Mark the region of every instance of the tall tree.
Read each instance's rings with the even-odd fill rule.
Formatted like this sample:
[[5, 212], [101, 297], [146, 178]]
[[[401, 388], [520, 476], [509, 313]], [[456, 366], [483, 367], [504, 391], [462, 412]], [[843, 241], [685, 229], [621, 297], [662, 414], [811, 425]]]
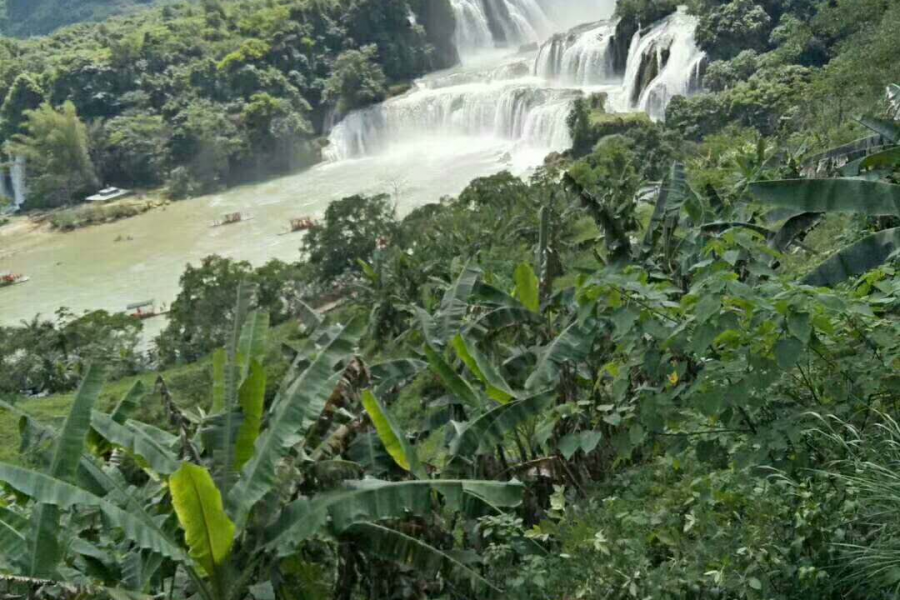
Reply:
[[0, 118], [2, 118], [2, 127], [0, 133], [4, 139], [9, 139], [14, 135], [24, 132], [22, 128], [27, 118], [25, 112], [36, 109], [45, 101], [44, 91], [32, 74], [22, 73], [15, 80], [0, 108]]
[[25, 156], [29, 163], [31, 195], [28, 202], [31, 206], [54, 207], [72, 203], [96, 187], [98, 183], [93, 164], [90, 158], [87, 128], [78, 116], [75, 106], [71, 102], [67, 102], [58, 110], [45, 103], [37, 109], [25, 112], [27, 120], [24, 126], [26, 133], [15, 136], [11, 147], [14, 153]]

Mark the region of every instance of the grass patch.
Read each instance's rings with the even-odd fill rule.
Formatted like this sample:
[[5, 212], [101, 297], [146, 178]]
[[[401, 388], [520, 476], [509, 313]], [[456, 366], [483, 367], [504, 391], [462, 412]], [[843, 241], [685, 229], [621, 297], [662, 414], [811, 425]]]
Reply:
[[[149, 372], [106, 383], [95, 408], [108, 413], [137, 381], [141, 381], [149, 392], [132, 418], [171, 431], [160, 394], [155, 389], [157, 380], [160, 375], [164, 379], [176, 405], [183, 410], [198, 409], [208, 410], [211, 402], [212, 372], [211, 357], [193, 363], [176, 366], [157, 372]], [[13, 397], [4, 399], [42, 423], [54, 427], [60, 427], [69, 413], [76, 391], [42, 398]], [[271, 329], [266, 363], [267, 385], [267, 402], [273, 398], [289, 366], [282, 353], [282, 345], [299, 336], [298, 324], [289, 322]], [[17, 416], [7, 411], [0, 410], [0, 461], [15, 464], [21, 464], [19, 449], [21, 442]]]
[[[160, 395], [152, 391], [158, 376], [163, 375], [177, 405], [184, 408], [208, 404], [211, 382], [211, 373], [208, 359], [200, 362], [175, 368], [158, 373], [151, 372], [107, 383], [95, 407], [102, 412], [109, 412], [137, 381], [141, 381], [149, 392], [134, 418], [162, 427], [167, 427]], [[43, 424], [55, 427], [61, 426], [67, 416], [76, 392], [31, 399], [23, 397], [13, 399], [16, 407], [30, 415]], [[17, 416], [7, 411], [0, 411], [0, 461], [20, 465], [19, 447], [21, 442]]]
[[410, 82], [401, 82], [390, 86], [387, 91], [387, 98], [393, 98], [404, 95], [408, 92], [413, 88], [413, 84]]
[[55, 212], [50, 216], [49, 221], [53, 227], [62, 231], [70, 231], [88, 226], [112, 222], [140, 215], [153, 209], [165, 205], [167, 201], [156, 199], [148, 200], [127, 200], [99, 205], [84, 205]]
[[644, 113], [608, 113], [601, 109], [592, 110], [590, 114], [590, 121], [591, 125], [611, 126], [616, 126], [625, 129], [638, 124], [649, 124], [652, 122], [648, 115]]

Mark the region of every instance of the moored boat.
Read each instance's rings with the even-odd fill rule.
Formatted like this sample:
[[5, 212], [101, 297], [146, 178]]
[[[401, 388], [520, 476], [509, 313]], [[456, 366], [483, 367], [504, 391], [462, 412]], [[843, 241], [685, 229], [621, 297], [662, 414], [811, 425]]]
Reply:
[[0, 273], [0, 288], [12, 286], [25, 283], [31, 280], [29, 277], [20, 274], [4, 273]]

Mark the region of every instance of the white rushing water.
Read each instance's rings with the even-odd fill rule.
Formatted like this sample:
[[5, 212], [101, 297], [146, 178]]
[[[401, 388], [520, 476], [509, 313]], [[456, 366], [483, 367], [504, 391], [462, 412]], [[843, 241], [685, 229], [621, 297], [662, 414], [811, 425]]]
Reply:
[[679, 95], [686, 96], [699, 91], [701, 74], [706, 58], [693, 39], [698, 19], [681, 10], [649, 28], [636, 33], [630, 41], [624, 74], [615, 71], [613, 48], [616, 21], [607, 21], [584, 25], [562, 35], [558, 35], [542, 46], [535, 64], [535, 74], [558, 84], [576, 86], [586, 89], [603, 86], [609, 97], [607, 109], [618, 112], [643, 111], [655, 119], [662, 119], [671, 99]]
[[534, 68], [536, 75], [562, 84], [586, 87], [615, 82], [618, 78], [614, 68], [610, 48], [617, 24], [611, 20], [579, 27], [575, 30], [558, 36], [541, 47]]
[[[624, 72], [616, 73], [613, 42], [617, 23], [609, 20], [594, 20], [564, 32], [563, 27], [574, 19], [609, 18], [614, 6], [606, 0], [451, 0], [458, 20], [457, 39], [465, 61], [461, 67], [423, 78], [405, 95], [347, 116], [332, 130], [327, 155], [333, 162], [391, 152], [409, 145], [439, 139], [465, 143], [466, 139], [492, 140], [506, 145], [503, 154], [511, 156], [516, 171], [525, 171], [550, 152], [566, 150], [571, 143], [565, 120], [575, 98], [598, 91], [607, 93], [607, 109], [615, 112], [644, 111], [656, 120], [663, 117], [668, 104], [675, 95], [687, 95], [699, 89], [699, 73], [705, 57], [694, 41], [696, 19], [681, 11], [634, 35], [630, 42]], [[510, 41], [544, 40], [538, 48], [499, 49]]]
[[458, 50], [464, 58], [498, 46], [515, 47], [525, 44], [541, 42], [556, 33], [583, 22], [611, 16], [615, 4], [614, 0], [451, 0], [457, 22], [455, 39]]
[[[607, 110], [623, 111], [645, 110], [660, 119], [670, 98], [695, 91], [704, 58], [692, 39], [696, 22], [682, 12], [637, 33], [627, 44], [612, 43], [614, 0], [451, 0], [459, 25], [456, 36], [464, 63], [453, 69], [421, 78], [407, 94], [342, 118], [331, 129], [327, 164], [271, 182], [237, 188], [222, 194], [178, 203], [134, 218], [64, 234], [6, 235], [0, 230], [0, 269], [31, 276], [31, 283], [0, 290], [0, 324], [18, 323], [40, 313], [47, 317], [64, 305], [77, 312], [100, 308], [120, 312], [129, 303], [150, 298], [165, 303], [175, 300], [183, 267], [213, 253], [259, 265], [272, 258], [297, 260], [301, 234], [279, 236], [291, 218], [306, 216], [320, 218], [331, 201], [354, 194], [391, 193], [400, 216], [420, 205], [460, 193], [472, 179], [507, 170], [522, 176], [541, 164], [549, 152], [570, 147], [566, 118], [576, 97], [601, 92], [608, 94]], [[209, 229], [209, 222], [238, 210], [253, 219], [230, 228]], [[24, 193], [21, 164], [4, 178], [8, 194]], [[612, 60], [612, 48], [628, 49], [627, 60]], [[153, 321], [147, 325], [157, 330], [165, 321]]]
[[[677, 13], [668, 17], [645, 34], [637, 33], [632, 41], [624, 77], [625, 87], [614, 106], [617, 110], [638, 110], [646, 112], [654, 118], [662, 118], [671, 99], [679, 95], [686, 96], [699, 90], [702, 65], [706, 59], [705, 54], [697, 47], [694, 37], [698, 19], [686, 14], [683, 8]], [[649, 72], [656, 75], [651, 78], [646, 76]]]

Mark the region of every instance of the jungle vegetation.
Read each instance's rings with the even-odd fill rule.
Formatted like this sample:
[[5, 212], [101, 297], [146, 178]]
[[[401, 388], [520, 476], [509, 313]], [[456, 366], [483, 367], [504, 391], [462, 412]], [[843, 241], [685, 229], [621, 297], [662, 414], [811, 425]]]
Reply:
[[[601, 97], [578, 102], [569, 120], [576, 147], [553, 157], [528, 181], [503, 173], [474, 181], [459, 195], [397, 217], [385, 196], [354, 196], [332, 203], [294, 263], [273, 262], [260, 268], [215, 256], [187, 269], [167, 327], [150, 357], [136, 351], [133, 326], [107, 314], [72, 315], [2, 330], [0, 364], [6, 392], [0, 429], [19, 442], [19, 454], [0, 464], [0, 570], [20, 578], [0, 583], [13, 598], [393, 599], [892, 599], [898, 587], [897, 409], [900, 398], [900, 96], [894, 3], [878, 0], [697, 3], [711, 62], [708, 93], [674, 102], [665, 123], [605, 114]], [[661, 10], [665, 3], [625, 2], [621, 11]], [[28, 399], [25, 392], [67, 392], [50, 398]]]
[[[0, 39], [0, 138], [7, 150], [35, 158], [29, 173], [34, 182], [27, 208], [49, 208], [80, 202], [101, 183], [132, 189], [165, 186], [174, 199], [206, 193], [232, 184], [284, 174], [313, 164], [320, 159], [322, 131], [328, 118], [386, 98], [392, 87], [435, 69], [453, 65], [458, 58], [452, 45], [453, 13], [438, 6], [449, 0], [246, 0], [238, 2], [207, 1], [167, 3], [97, 24], [77, 24], [45, 37]], [[56, 0], [17, 2], [6, 3], [11, 18], [14, 13], [69, 15]], [[72, 135], [52, 136], [48, 132], [65, 124]], [[412, 8], [421, 18], [417, 24], [409, 19]], [[77, 157], [74, 161], [54, 161], [54, 157]]]

